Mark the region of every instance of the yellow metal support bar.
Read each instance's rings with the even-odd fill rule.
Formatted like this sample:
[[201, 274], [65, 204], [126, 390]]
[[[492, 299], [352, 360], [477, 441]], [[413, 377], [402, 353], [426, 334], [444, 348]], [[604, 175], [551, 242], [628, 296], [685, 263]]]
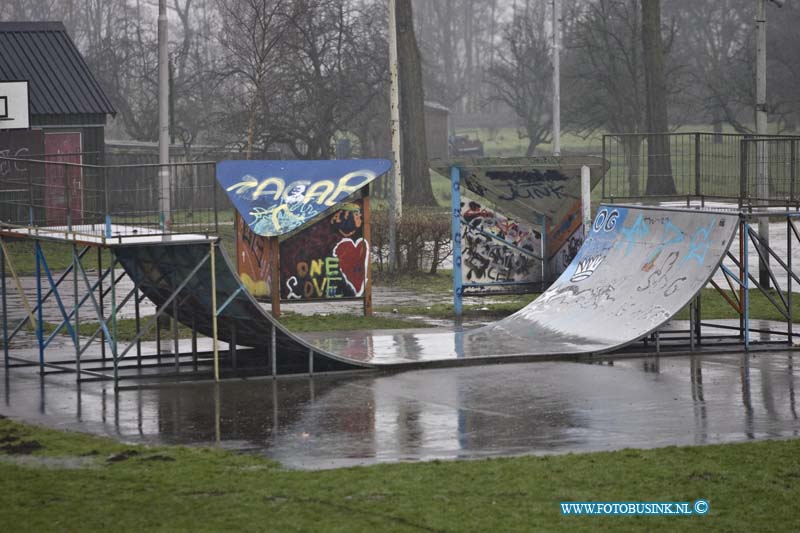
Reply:
[[21, 298], [23, 305], [34, 328], [37, 328], [37, 321], [33, 312], [33, 310], [24, 292], [19, 278], [17, 274], [7, 248], [3, 239], [0, 239], [0, 247], [2, 247], [4, 257], [11, 273], [18, 292]]

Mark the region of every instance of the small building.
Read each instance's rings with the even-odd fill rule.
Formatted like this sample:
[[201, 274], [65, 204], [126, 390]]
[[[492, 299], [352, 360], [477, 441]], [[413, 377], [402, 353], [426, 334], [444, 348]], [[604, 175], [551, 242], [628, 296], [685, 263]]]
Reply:
[[[108, 115], [115, 115], [115, 109], [91, 71], [61, 22], [0, 22], [0, 81], [28, 81], [29, 129], [3, 130], [0, 123], [0, 156], [22, 158], [41, 159], [46, 156], [49, 161], [90, 164], [102, 164], [104, 160], [105, 126]], [[34, 174], [43, 181], [36, 194], [41, 196], [49, 219], [63, 209], [64, 198], [63, 187], [59, 194], [51, 192], [50, 181], [64, 183], [64, 166], [45, 165], [43, 169], [21, 163], [12, 164], [8, 161], [0, 161], [0, 191], [5, 198], [20, 191], [20, 187]], [[85, 204], [83, 176], [76, 170], [76, 175], [68, 177], [72, 191], [73, 207]], [[3, 220], [14, 218], [14, 213], [3, 213]]]
[[4, 132], [1, 138], [7, 146], [9, 137], [27, 137], [34, 142], [38, 136], [35, 132], [44, 133], [42, 146], [32, 146], [30, 156], [35, 152], [53, 152], [56, 145], [66, 144], [71, 151], [85, 154], [95, 160], [83, 163], [101, 163], [104, 146], [104, 132], [107, 116], [117, 112], [97, 81], [61, 22], [0, 22], [0, 81], [12, 81], [27, 80], [29, 84], [30, 131]]
[[430, 101], [424, 101], [424, 107], [425, 129], [427, 149], [429, 159], [445, 159], [449, 156], [448, 151], [449, 125], [449, 109], [441, 104]]

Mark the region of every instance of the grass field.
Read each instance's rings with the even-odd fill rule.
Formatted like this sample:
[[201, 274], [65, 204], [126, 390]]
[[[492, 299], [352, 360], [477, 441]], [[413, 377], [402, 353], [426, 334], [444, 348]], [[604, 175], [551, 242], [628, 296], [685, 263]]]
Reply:
[[[215, 449], [129, 446], [104, 438], [40, 428], [0, 418], [0, 523], [5, 531], [139, 531], [146, 530], [169, 531], [509, 531], [566, 529], [631, 531], [720, 530], [794, 531], [798, 525], [797, 501], [800, 496], [800, 440], [610, 452], [573, 455], [385, 465], [314, 472], [286, 471], [270, 460]], [[710, 510], [705, 516], [639, 517], [562, 517], [559, 501], [689, 501], [708, 499]]]

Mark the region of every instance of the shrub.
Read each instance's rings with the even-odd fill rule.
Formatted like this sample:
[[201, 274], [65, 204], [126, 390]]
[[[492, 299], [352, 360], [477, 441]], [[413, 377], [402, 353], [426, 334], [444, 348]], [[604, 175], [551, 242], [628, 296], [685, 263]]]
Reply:
[[[406, 208], [403, 213], [397, 232], [398, 262], [398, 271], [411, 272], [427, 270], [431, 273], [436, 273], [438, 267], [452, 254], [451, 231], [449, 211], [441, 208]], [[376, 210], [371, 213], [372, 228], [371, 237], [371, 248], [374, 263], [380, 272], [388, 268], [389, 243], [388, 230], [388, 210]]]

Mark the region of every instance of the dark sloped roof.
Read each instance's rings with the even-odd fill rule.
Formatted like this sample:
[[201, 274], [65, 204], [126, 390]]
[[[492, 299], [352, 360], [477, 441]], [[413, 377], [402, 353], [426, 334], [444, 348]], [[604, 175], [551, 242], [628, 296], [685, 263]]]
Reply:
[[61, 22], [0, 22], [0, 80], [29, 80], [29, 106], [31, 115], [87, 114], [115, 114], [115, 109], [95, 78]]

